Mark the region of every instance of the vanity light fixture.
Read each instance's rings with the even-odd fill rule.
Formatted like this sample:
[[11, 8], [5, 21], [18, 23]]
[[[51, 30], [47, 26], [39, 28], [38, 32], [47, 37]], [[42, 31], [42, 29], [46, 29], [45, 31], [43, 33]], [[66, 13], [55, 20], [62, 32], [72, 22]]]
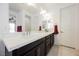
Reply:
[[51, 14], [49, 13], [45, 10], [41, 8], [40, 14], [44, 17], [44, 20], [48, 20], [52, 18]]
[[27, 5], [31, 6], [36, 7], [35, 3], [27, 3]]
[[46, 14], [46, 10], [45, 10], [41, 8], [40, 14], [42, 15]]

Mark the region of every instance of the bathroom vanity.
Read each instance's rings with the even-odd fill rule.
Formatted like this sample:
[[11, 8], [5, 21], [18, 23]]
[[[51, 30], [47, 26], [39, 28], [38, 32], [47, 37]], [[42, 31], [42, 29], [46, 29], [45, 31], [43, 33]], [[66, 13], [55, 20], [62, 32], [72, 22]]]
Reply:
[[[4, 43], [5, 43], [6, 47], [5, 47], [5, 54], [6, 56], [46, 56], [51, 48], [54, 45], [54, 34], [52, 32], [40, 33], [39, 34], [34, 34], [34, 36], [29, 36], [29, 38], [25, 38], [23, 39], [23, 38], [18, 38], [16, 40], [14, 39], [14, 41], [11, 42], [11, 41], [4, 40]], [[15, 42], [16, 40], [19, 40], [19, 41]], [[20, 41], [20, 39], [23, 40], [23, 41]], [[8, 45], [11, 44], [11, 45]], [[31, 38], [32, 37], [32, 38]], [[8, 39], [9, 40], [9, 39]], [[25, 40], [25, 41], [24, 41]], [[14, 44], [15, 43], [15, 44]]]

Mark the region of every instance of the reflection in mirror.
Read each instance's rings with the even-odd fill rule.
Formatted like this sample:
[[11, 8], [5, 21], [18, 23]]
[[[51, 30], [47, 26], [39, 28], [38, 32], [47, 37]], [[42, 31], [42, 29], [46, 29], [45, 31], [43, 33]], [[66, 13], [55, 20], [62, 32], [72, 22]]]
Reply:
[[16, 22], [15, 18], [17, 17], [13, 16], [15, 17], [11, 16], [9, 19], [9, 29], [10, 33], [14, 33], [16, 30]]

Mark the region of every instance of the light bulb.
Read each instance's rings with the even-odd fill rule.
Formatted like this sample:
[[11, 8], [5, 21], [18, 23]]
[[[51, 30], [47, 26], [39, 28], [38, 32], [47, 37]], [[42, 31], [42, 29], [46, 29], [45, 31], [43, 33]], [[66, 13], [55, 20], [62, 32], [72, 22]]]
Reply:
[[26, 3], [30, 6], [37, 6], [33, 3]]

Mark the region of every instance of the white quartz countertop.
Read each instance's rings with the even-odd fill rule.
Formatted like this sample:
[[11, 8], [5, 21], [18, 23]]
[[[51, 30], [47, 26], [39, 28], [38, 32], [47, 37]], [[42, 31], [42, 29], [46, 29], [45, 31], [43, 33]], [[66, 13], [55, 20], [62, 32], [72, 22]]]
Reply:
[[3, 41], [5, 45], [9, 52], [19, 48], [23, 46], [33, 42], [41, 38], [49, 35], [50, 34], [52, 34], [52, 32], [30, 32], [30, 34], [29, 35], [22, 33], [15, 33], [7, 34], [3, 39]]

